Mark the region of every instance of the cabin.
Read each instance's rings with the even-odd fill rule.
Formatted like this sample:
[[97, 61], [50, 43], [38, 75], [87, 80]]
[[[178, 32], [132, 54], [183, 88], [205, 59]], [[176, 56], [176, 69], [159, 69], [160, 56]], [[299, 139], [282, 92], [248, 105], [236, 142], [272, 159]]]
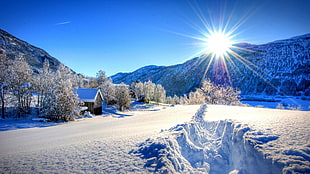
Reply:
[[84, 89], [80, 88], [75, 90], [77, 94], [80, 99], [88, 109], [86, 110], [93, 114], [98, 115], [99, 115], [103, 112], [102, 111], [103, 95], [99, 89]]

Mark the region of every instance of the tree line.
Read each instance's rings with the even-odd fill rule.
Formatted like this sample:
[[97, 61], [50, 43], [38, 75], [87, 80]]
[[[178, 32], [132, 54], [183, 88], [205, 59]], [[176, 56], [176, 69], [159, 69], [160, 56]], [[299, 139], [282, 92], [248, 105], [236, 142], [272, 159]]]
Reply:
[[72, 70], [62, 64], [58, 66], [56, 72], [50, 68], [49, 61], [45, 60], [42, 68], [38, 73], [34, 73], [31, 68], [22, 55], [16, 56], [14, 60], [8, 59], [5, 54], [0, 54], [0, 89], [1, 111], [1, 117], [3, 118], [14, 115], [19, 118], [32, 112], [31, 108], [35, 108], [36, 114], [45, 118], [56, 121], [61, 120], [66, 121], [73, 120], [79, 113], [79, 106], [83, 104], [74, 92], [74, 89], [81, 88], [91, 88], [100, 89], [103, 95], [104, 102], [109, 105], [116, 105], [121, 112], [130, 108], [131, 98], [146, 103], [152, 102], [172, 104], [214, 104], [239, 105], [239, 97], [240, 91], [228, 86], [227, 87], [214, 85], [210, 80], [203, 80], [201, 87], [190, 93], [182, 96], [166, 96], [166, 92], [163, 86], [150, 81], [144, 82], [136, 81], [129, 85], [123, 83], [119, 84], [113, 84], [112, 79], [108, 78], [103, 70], [99, 70], [95, 77], [88, 77], [72, 72]]
[[22, 55], [18, 55], [14, 60], [8, 59], [3, 53], [0, 57], [0, 69], [1, 73], [0, 78], [1, 117], [4, 118], [8, 116], [15, 116], [19, 118], [31, 113], [31, 105], [35, 105], [37, 114], [51, 120], [62, 120], [66, 121], [73, 120], [78, 110], [78, 106], [80, 102], [77, 95], [74, 93], [73, 89], [78, 86], [76, 79], [78, 75], [74, 75], [70, 69], [62, 64], [58, 67], [56, 71], [51, 71], [48, 60], [43, 63], [43, 69], [39, 70], [39, 73], [34, 73]]

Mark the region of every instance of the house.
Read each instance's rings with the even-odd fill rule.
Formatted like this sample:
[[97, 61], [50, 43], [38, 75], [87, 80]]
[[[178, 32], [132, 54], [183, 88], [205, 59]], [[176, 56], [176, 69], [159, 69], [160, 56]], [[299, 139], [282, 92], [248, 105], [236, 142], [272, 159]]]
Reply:
[[98, 89], [83, 89], [79, 88], [81, 89], [76, 89], [75, 91], [83, 103], [84, 101], [84, 106], [88, 107], [87, 111], [91, 112], [93, 114], [98, 115], [102, 113], [102, 108], [103, 96], [100, 90]]

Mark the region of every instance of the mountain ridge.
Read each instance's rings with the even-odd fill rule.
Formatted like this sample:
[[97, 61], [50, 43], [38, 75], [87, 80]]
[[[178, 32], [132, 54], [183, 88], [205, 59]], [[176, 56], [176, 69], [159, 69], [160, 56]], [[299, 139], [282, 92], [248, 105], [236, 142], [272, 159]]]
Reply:
[[38, 73], [40, 69], [44, 68], [43, 67], [43, 64], [45, 60], [49, 61], [50, 65], [50, 68], [55, 71], [60, 64], [62, 64], [59, 60], [55, 58], [50, 55], [44, 50], [18, 38], [7, 32], [1, 29], [0, 30], [0, 54], [4, 54], [5, 53], [8, 59], [15, 59], [15, 57], [20, 55], [25, 57], [26, 60], [31, 67], [33, 71], [33, 72]]
[[[309, 73], [310, 61], [310, 33], [292, 37], [291, 38], [278, 40], [259, 45], [246, 43], [235, 44], [243, 49], [233, 50], [245, 59], [232, 58], [227, 64], [228, 72], [214, 74], [214, 62], [210, 64], [210, 68], [205, 77], [210, 79], [216, 82], [215, 76], [221, 76], [221, 78], [229, 78], [233, 86], [241, 90], [242, 94], [291, 95], [310, 95], [310, 77]], [[192, 91], [199, 86], [207, 66], [210, 60], [210, 57], [199, 56], [189, 60], [181, 64], [166, 66], [146, 66], [129, 73], [117, 73], [111, 77], [114, 83], [119, 83], [123, 82], [129, 84], [135, 81], [146, 81], [151, 80], [155, 83], [162, 84], [167, 91], [167, 95], [180, 95]], [[226, 79], [219, 79], [225, 82]], [[230, 77], [226, 74], [230, 74]]]

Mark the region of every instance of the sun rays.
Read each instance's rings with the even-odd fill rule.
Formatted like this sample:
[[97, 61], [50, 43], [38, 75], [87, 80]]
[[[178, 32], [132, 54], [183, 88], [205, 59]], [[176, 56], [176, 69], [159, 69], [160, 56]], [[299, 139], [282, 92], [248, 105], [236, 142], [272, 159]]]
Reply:
[[215, 15], [210, 13], [211, 10], [202, 10], [200, 6], [196, 4], [190, 4], [196, 16], [200, 20], [196, 21], [194, 19], [192, 23], [191, 19], [187, 22], [195, 31], [200, 33], [195, 35], [191, 34], [182, 34], [174, 32], [176, 34], [196, 40], [194, 46], [202, 48], [193, 55], [203, 57], [207, 62], [206, 68], [202, 77], [201, 81], [206, 78], [210, 78], [215, 84], [226, 86], [232, 86], [231, 72], [238, 73], [238, 79], [248, 75], [242, 73], [239, 66], [241, 65], [262, 79], [275, 89], [274, 85], [265, 78], [270, 76], [269, 75], [249, 60], [243, 57], [241, 53], [253, 54], [255, 52], [239, 44], [241, 41], [237, 39], [241, 33], [240, 29], [249, 17], [250, 13], [239, 19], [234, 19], [234, 9], [227, 14], [228, 10], [226, 8], [225, 3], [222, 9], [219, 9], [219, 14]]
[[207, 52], [209, 52], [215, 56], [216, 58], [223, 57], [229, 50], [230, 52], [230, 48], [232, 45], [232, 40], [231, 42], [230, 37], [227, 33], [219, 32], [213, 32], [206, 36], [206, 46]]

